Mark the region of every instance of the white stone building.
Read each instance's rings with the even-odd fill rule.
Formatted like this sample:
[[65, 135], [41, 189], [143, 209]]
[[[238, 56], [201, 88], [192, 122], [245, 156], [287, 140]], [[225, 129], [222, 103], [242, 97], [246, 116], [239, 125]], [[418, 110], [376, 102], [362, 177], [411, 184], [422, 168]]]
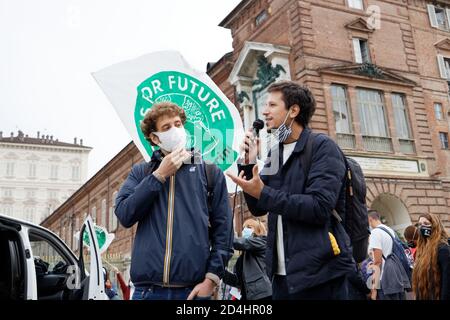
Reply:
[[30, 137], [19, 131], [16, 137], [13, 133], [7, 138], [0, 131], [0, 213], [36, 223], [40, 223], [44, 219], [75, 192], [86, 181], [88, 170], [88, 156], [92, 148], [83, 145], [82, 138], [78, 144], [76, 137], [73, 144], [61, 142], [51, 136], [41, 136], [38, 131], [36, 138]]

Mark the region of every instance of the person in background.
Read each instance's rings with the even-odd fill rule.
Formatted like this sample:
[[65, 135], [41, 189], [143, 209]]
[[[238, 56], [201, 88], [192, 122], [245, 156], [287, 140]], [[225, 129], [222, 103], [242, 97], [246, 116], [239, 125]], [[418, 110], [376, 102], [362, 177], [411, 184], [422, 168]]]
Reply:
[[450, 273], [449, 258], [450, 254], [448, 240], [448, 235], [438, 216], [433, 214], [428, 213], [420, 215], [418, 223], [419, 235], [417, 243], [417, 247], [415, 264], [413, 270], [412, 280], [413, 284], [413, 292], [417, 300], [450, 300]]
[[414, 261], [415, 259], [417, 247], [417, 242], [419, 238], [419, 233], [418, 228], [414, 225], [410, 225], [405, 229], [404, 233], [404, 237], [407, 242], [410, 251], [413, 259]]
[[[373, 262], [370, 268], [374, 271], [374, 272], [380, 270], [379, 276], [375, 273], [374, 274], [371, 287], [372, 291], [371, 299], [384, 300], [405, 300], [407, 287], [411, 288], [408, 280], [404, 285], [403, 281], [399, 281], [403, 275], [406, 277], [402, 266], [400, 264], [400, 269], [396, 269], [399, 273], [385, 273], [386, 262], [393, 251], [394, 244], [393, 240], [396, 236], [394, 230], [385, 225], [381, 221], [380, 214], [375, 210], [369, 210], [368, 215], [368, 219], [371, 230], [371, 233], [369, 239], [369, 253], [373, 258]], [[375, 289], [377, 290], [375, 295], [373, 291]]]
[[267, 240], [266, 238], [267, 232], [265, 227], [259, 219], [247, 219], [243, 225], [242, 237], [234, 239], [234, 249], [242, 251], [242, 253], [236, 261], [235, 269], [235, 273], [231, 273], [226, 271], [223, 279], [224, 283], [240, 289], [242, 297], [240, 300], [266, 300], [271, 299], [272, 292], [271, 283], [266, 273], [265, 262], [265, 253]]
[[120, 287], [122, 292], [123, 300], [130, 300], [130, 286], [126, 284], [126, 283], [120, 271], [117, 267], [112, 267], [113, 271], [115, 272], [117, 281]]
[[121, 300], [116, 291], [113, 287], [112, 283], [111, 283], [109, 275], [109, 271], [104, 267], [103, 266], [103, 271], [105, 287], [105, 292], [109, 299], [110, 300]]

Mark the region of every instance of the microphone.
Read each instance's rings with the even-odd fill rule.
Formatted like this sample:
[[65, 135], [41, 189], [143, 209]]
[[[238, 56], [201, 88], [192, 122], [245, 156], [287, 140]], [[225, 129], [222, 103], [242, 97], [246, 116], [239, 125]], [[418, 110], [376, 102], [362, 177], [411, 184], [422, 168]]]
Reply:
[[[253, 139], [251, 140], [255, 141], [256, 138], [259, 137], [259, 131], [264, 128], [264, 121], [260, 119], [256, 119], [253, 123], [252, 127]], [[240, 154], [239, 157], [239, 159], [245, 159], [245, 162], [243, 163], [248, 163], [248, 158], [247, 160], [248, 155], [244, 148]]]
[[253, 131], [253, 136], [254, 138], [259, 137], [259, 131], [264, 128], [264, 121], [260, 119], [256, 119], [253, 123], [252, 129]]

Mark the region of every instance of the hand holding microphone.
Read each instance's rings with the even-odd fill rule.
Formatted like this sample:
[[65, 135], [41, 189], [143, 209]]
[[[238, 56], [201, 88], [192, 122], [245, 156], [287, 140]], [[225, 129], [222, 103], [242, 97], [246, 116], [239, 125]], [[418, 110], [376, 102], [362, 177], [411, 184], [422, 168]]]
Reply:
[[243, 164], [247, 164], [256, 163], [256, 159], [258, 155], [259, 149], [259, 132], [264, 126], [264, 121], [258, 119], [253, 122], [252, 128], [248, 130], [245, 134], [244, 140], [240, 146], [241, 155], [240, 158], [243, 159]]

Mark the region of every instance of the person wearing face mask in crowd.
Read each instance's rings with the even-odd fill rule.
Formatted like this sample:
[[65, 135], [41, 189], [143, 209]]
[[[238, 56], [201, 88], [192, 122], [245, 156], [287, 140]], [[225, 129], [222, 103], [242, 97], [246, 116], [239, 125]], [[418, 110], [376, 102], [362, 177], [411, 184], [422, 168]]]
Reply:
[[[292, 81], [280, 81], [269, 86], [266, 105], [263, 111], [267, 130], [275, 131], [275, 137], [278, 143], [272, 148], [261, 172], [255, 164], [258, 152], [258, 139], [254, 139], [251, 130], [247, 132], [240, 148], [247, 154], [240, 159], [239, 176], [227, 175], [242, 188], [249, 209], [254, 216], [262, 216], [269, 212], [266, 258], [267, 273], [272, 281], [273, 300], [301, 299], [332, 300], [349, 298], [348, 283], [348, 275], [355, 272], [356, 267], [352, 255], [349, 239], [342, 226], [338, 223], [333, 211], [344, 212], [345, 200], [345, 179], [346, 167], [343, 155], [334, 141], [326, 135], [314, 135], [308, 126], [316, 107], [315, 98], [308, 88]], [[307, 175], [302, 164], [302, 155], [307, 145], [311, 145], [312, 161]]]
[[416, 252], [417, 248], [417, 243], [419, 236], [419, 231], [416, 225], [409, 225], [404, 231], [404, 237], [410, 250], [413, 261], [415, 261]]
[[417, 300], [450, 300], [450, 250], [448, 240], [448, 236], [442, 223], [436, 214], [421, 214], [418, 222], [419, 236], [417, 244], [416, 258], [412, 276], [413, 292]]
[[[411, 287], [408, 277], [399, 260], [397, 258], [397, 268], [392, 268], [392, 260], [389, 260], [389, 256], [393, 253], [394, 245], [394, 240], [397, 236], [394, 230], [381, 222], [381, 215], [375, 210], [368, 210], [368, 219], [371, 232], [369, 239], [368, 253], [372, 256], [373, 266], [380, 270], [379, 279], [374, 279], [377, 284], [376, 288], [371, 288], [377, 290], [371, 295], [371, 299], [382, 300], [407, 300], [407, 292]], [[386, 267], [389, 271], [385, 272]], [[390, 265], [388, 269], [388, 261]]]
[[272, 293], [271, 283], [266, 273], [265, 262], [266, 236], [267, 234], [265, 226], [258, 220], [254, 219], [247, 219], [243, 225], [242, 238], [235, 238], [233, 243], [234, 249], [242, 252], [235, 264], [235, 273], [225, 272], [223, 279], [224, 283], [240, 289], [242, 298], [239, 300], [270, 300]]
[[224, 175], [220, 169], [214, 165], [212, 172], [215, 183], [212, 192], [211, 210], [208, 209], [206, 166], [199, 152], [185, 150], [186, 134], [184, 127], [186, 116], [183, 109], [171, 102], [153, 104], [141, 123], [142, 133], [152, 146], [160, 146], [159, 150], [154, 151], [150, 163], [145, 162], [134, 165], [128, 177], [122, 186], [117, 196], [115, 213], [122, 226], [129, 228], [138, 223], [133, 249], [131, 267], [131, 279], [135, 287], [132, 300], [196, 299], [210, 299], [223, 274], [228, 260], [232, 253], [232, 215], [228, 200], [228, 193]]

